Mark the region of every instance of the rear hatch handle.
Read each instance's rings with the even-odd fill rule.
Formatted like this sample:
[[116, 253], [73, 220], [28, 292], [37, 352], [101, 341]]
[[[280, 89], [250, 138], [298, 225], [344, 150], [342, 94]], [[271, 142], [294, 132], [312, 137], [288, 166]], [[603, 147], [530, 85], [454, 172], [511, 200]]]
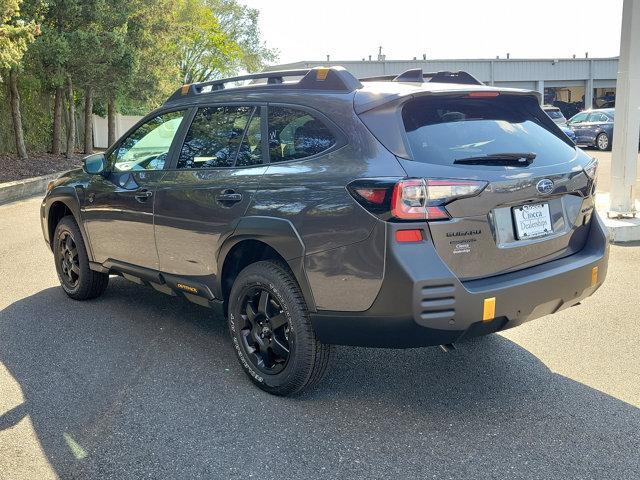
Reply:
[[514, 166], [527, 166], [531, 165], [536, 157], [536, 153], [530, 152], [515, 153], [509, 152], [505, 153], [499, 153], [477, 156], [468, 157], [454, 160], [454, 164], [478, 165], [503, 166], [501, 165]]

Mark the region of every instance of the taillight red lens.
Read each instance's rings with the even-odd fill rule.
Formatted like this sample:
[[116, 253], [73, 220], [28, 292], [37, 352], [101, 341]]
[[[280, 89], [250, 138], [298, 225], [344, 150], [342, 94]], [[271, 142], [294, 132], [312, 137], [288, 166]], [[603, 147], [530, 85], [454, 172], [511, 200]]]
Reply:
[[391, 211], [393, 217], [404, 219], [426, 219], [426, 203], [427, 199], [425, 181], [421, 179], [410, 179], [400, 181], [395, 185], [392, 196]]
[[355, 192], [367, 201], [375, 204], [380, 205], [384, 202], [387, 191], [387, 189], [383, 188], [354, 188]]

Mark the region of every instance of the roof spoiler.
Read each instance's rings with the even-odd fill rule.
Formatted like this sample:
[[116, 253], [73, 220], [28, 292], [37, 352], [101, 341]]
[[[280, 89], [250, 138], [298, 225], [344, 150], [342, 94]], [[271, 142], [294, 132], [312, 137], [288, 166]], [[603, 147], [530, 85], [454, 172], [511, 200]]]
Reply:
[[381, 76], [360, 78], [359, 81], [383, 81], [406, 82], [412, 82], [421, 83], [428, 79], [427, 81], [437, 83], [451, 83], [458, 84], [481, 85], [484, 84], [467, 72], [463, 71], [452, 72], [450, 71], [442, 71], [429, 73], [425, 73], [420, 69], [410, 69], [398, 75], [385, 75]]
[[[248, 88], [264, 87], [271, 88], [285, 87], [299, 89], [327, 91], [350, 92], [363, 87], [360, 81], [344, 68], [340, 66], [332, 66], [280, 71], [271, 71], [214, 80], [198, 83], [184, 85], [171, 95], [167, 102], [205, 94], [211, 94], [227, 89], [226, 84], [250, 80], [266, 80], [266, 84], [257, 84], [248, 86]], [[298, 82], [285, 83], [285, 78], [302, 77]]]

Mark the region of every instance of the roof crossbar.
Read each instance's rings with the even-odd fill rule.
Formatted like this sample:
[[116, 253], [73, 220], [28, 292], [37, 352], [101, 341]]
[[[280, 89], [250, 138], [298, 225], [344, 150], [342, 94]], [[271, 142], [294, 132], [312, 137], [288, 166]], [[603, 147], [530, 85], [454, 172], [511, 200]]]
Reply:
[[419, 83], [428, 78], [428, 82], [441, 83], [467, 84], [476, 85], [482, 85], [484, 84], [467, 72], [463, 71], [454, 72], [448, 71], [443, 71], [427, 73], [423, 73], [422, 69], [410, 69], [398, 75], [388, 75], [360, 78], [359, 81], [384, 81], [407, 82], [415, 82]]
[[[250, 80], [266, 80], [266, 84], [256, 84], [244, 86], [249, 88], [264, 87], [279, 87], [347, 92], [351, 92], [363, 86], [352, 74], [342, 67], [336, 66], [332, 67], [319, 67], [280, 71], [270, 71], [184, 85], [175, 92], [166, 102], [198, 95], [219, 92], [226, 89], [226, 84]], [[285, 82], [285, 78], [302, 77], [298, 82]]]

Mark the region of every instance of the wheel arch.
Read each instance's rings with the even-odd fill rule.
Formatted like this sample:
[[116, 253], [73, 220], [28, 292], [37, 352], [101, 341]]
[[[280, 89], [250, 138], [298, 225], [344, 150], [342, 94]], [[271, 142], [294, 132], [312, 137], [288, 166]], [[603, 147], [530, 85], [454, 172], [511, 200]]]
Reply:
[[90, 243], [82, 221], [79, 203], [75, 191], [71, 192], [65, 190], [61, 192], [52, 192], [46, 202], [45, 215], [49, 246], [53, 251], [53, 239], [56, 227], [60, 220], [65, 216], [71, 215], [77, 223], [90, 261], [92, 261], [93, 257]]
[[315, 312], [315, 302], [304, 269], [304, 259], [305, 249], [303, 241], [292, 223], [285, 219], [270, 217], [253, 216], [242, 218], [231, 236], [225, 239], [219, 250], [217, 263], [218, 267], [215, 296], [224, 300], [225, 306], [225, 312], [231, 286], [237, 275], [243, 268], [252, 263], [262, 260], [277, 260], [284, 264], [290, 271], [299, 285], [309, 310]]

